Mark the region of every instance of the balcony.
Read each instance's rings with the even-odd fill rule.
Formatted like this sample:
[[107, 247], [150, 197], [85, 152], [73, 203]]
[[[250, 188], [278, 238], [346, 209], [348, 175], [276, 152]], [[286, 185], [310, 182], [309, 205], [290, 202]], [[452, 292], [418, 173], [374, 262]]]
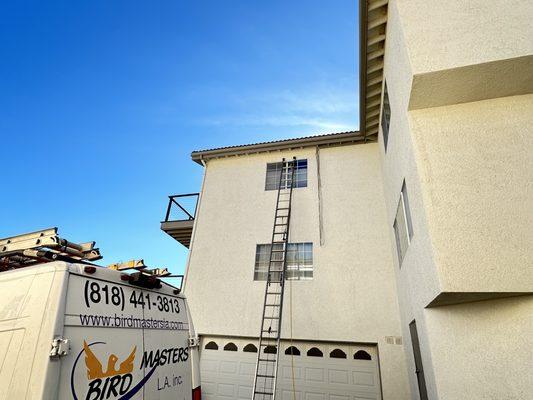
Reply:
[[188, 249], [190, 245], [197, 206], [198, 205], [199, 193], [191, 193], [189, 194], [173, 195], [169, 197], [168, 207], [166, 211], [165, 220], [161, 222], [161, 229]]

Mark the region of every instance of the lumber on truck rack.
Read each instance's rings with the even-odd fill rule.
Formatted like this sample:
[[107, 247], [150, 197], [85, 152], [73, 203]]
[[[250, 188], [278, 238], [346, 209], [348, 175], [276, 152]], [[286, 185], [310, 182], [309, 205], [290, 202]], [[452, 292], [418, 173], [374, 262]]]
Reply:
[[77, 244], [62, 238], [58, 236], [58, 228], [55, 227], [38, 231], [0, 239], [0, 272], [2, 271], [30, 266], [44, 262], [57, 261], [63, 261], [87, 263], [101, 259], [102, 257], [98, 248], [95, 248], [95, 241]]

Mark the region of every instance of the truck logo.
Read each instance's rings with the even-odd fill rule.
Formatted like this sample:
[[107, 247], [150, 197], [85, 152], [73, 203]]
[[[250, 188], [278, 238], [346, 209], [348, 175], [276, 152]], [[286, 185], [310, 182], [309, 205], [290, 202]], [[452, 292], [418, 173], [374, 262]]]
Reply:
[[[133, 373], [137, 347], [135, 345], [127, 357], [117, 365], [119, 358], [113, 353], [109, 354], [105, 368], [100, 360], [91, 348], [98, 345], [105, 345], [105, 342], [98, 342], [88, 343], [84, 341], [83, 348], [78, 355], [74, 362], [71, 374], [71, 392], [75, 400], [106, 400], [110, 399], [125, 400], [131, 399], [135, 394], [139, 392], [149, 379], [159, 365], [158, 363], [149, 367], [152, 367], [137, 384], [133, 384]], [[85, 371], [78, 370], [78, 361], [85, 352]], [[87, 379], [86, 383], [80, 385], [80, 375]]]
[[104, 372], [102, 364], [84, 340], [85, 361], [87, 369], [87, 375], [89, 380], [119, 375], [128, 374], [132, 373], [135, 358], [136, 346], [135, 346], [128, 357], [121, 363], [118, 369], [116, 369], [116, 364], [119, 359], [115, 354], [109, 355], [106, 372]]

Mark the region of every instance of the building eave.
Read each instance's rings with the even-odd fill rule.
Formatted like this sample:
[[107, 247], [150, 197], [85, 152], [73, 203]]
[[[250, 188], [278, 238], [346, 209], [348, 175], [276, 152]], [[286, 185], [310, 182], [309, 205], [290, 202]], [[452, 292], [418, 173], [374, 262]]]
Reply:
[[327, 147], [358, 143], [366, 141], [364, 137], [359, 131], [351, 131], [346, 132], [314, 136], [251, 144], [195, 151], [191, 153], [191, 159], [201, 165], [203, 161], [212, 159], [246, 155], [269, 152], [295, 149], [313, 147]]
[[360, 130], [367, 140], [377, 140], [381, 110], [383, 79], [383, 73], [386, 31], [388, 14], [388, 0], [360, 0], [360, 8], [359, 12], [360, 18]]

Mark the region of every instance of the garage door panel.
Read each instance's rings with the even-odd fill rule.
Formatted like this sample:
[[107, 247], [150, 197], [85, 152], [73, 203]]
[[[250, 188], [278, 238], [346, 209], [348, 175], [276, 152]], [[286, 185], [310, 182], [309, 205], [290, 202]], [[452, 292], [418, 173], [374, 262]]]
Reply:
[[220, 365], [220, 373], [227, 374], [235, 374], [237, 371], [238, 366], [238, 362], [236, 361], [221, 361], [219, 365]]
[[235, 385], [226, 383], [219, 383], [217, 389], [217, 395], [222, 396], [229, 396], [230, 398], [234, 398], [235, 392]]
[[320, 368], [306, 368], [305, 371], [305, 378], [306, 382], [319, 383], [324, 383], [325, 381], [325, 373], [324, 369]]
[[281, 399], [284, 400], [294, 400], [294, 399], [298, 400], [302, 400], [302, 396], [301, 392], [297, 391], [296, 392], [294, 397], [292, 390], [282, 390], [281, 393]]
[[316, 393], [306, 392], [305, 396], [305, 400], [326, 400], [326, 394], [324, 393]]
[[370, 386], [374, 386], [375, 384], [374, 374], [369, 372], [362, 372], [357, 371], [353, 372], [353, 379], [354, 385]]
[[[279, 367], [282, 371], [281, 375], [282, 379], [291, 379], [292, 381], [293, 374], [293, 370], [292, 366], [288, 366], [280, 365]], [[297, 367], [297, 362], [295, 359], [294, 366], [294, 379], [299, 380], [300, 380], [302, 375], [302, 371], [300, 367]]]
[[349, 375], [348, 371], [344, 370], [340, 370], [330, 369], [329, 372], [329, 383], [336, 384], [349, 384]]
[[244, 399], [245, 400], [250, 400], [252, 396], [252, 387], [248, 386], [244, 386], [240, 385], [238, 389], [238, 399], [240, 400]]
[[[381, 395], [375, 346], [352, 346], [306, 342], [294, 344], [302, 354], [293, 357], [284, 354], [285, 344], [281, 346], [277, 389], [280, 400], [336, 400], [381, 400]], [[206, 400], [249, 400], [252, 396], [252, 389], [257, 353], [241, 351], [251, 340], [230, 339], [237, 344], [239, 351], [223, 351], [223, 346], [229, 339], [218, 338], [213, 340], [219, 345], [219, 350], [201, 350], [200, 360], [202, 388]], [[372, 355], [372, 360], [353, 360], [354, 350], [360, 347]], [[347, 353], [347, 358], [330, 358], [331, 350], [338, 347]], [[324, 353], [323, 357], [307, 357], [307, 350], [312, 347], [317, 347]], [[297, 393], [292, 395], [293, 378]], [[291, 357], [294, 361], [294, 370], [291, 364]]]
[[255, 363], [241, 362], [240, 365], [239, 369], [239, 373], [240, 375], [251, 376], [253, 377], [255, 372]]

